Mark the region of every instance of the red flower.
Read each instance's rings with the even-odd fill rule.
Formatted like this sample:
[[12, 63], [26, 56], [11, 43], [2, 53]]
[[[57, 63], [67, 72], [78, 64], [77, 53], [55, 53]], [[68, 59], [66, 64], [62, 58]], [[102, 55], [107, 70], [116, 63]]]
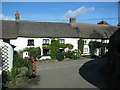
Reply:
[[36, 71], [34, 71], [33, 74], [36, 74]]
[[37, 70], [35, 69], [37, 68], [32, 68], [33, 71]]

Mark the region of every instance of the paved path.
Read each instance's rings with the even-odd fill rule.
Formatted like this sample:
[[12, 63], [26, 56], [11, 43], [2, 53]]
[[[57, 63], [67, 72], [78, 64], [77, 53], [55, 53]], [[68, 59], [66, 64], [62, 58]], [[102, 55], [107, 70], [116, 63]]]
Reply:
[[29, 88], [96, 88], [96, 87], [88, 82], [84, 79], [83, 79], [79, 73], [79, 70], [84, 63], [90, 60], [85, 60], [81, 59], [83, 60], [69, 61], [58, 62], [42, 63], [38, 62], [37, 65], [38, 69], [37, 70], [37, 75], [40, 75], [40, 80], [34, 80], [30, 82], [29, 82], [22, 87]]
[[[29, 88], [96, 88], [98, 87], [94, 86], [94, 83], [92, 84], [88, 82], [89, 80], [84, 77], [84, 80], [83, 77], [80, 75], [86, 75], [90, 76], [88, 74], [90, 73], [91, 76], [91, 71], [89, 71], [87, 70], [88, 73], [84, 74], [85, 70], [83, 73], [84, 68], [82, 68], [82, 71], [78, 71], [81, 70], [81, 66], [84, 66], [85, 62], [88, 62], [92, 60], [88, 59], [82, 59], [80, 60], [70, 61], [54, 62], [46, 63], [42, 63], [38, 62], [37, 65], [38, 68], [37, 75], [40, 75], [40, 80], [33, 80], [30, 82], [29, 82], [22, 87]], [[96, 67], [92, 66], [94, 67], [90, 66], [92, 67], [88, 67], [88, 69], [91, 68], [91, 69]], [[89, 77], [89, 79], [93, 79], [90, 77]], [[94, 74], [98, 75], [95, 73], [94, 73]]]

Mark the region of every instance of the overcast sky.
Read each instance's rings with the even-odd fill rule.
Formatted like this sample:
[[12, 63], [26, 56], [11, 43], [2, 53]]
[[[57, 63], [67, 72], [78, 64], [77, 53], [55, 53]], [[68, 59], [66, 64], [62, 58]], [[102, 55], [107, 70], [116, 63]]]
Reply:
[[117, 25], [118, 23], [118, 3], [116, 2], [2, 2], [2, 13], [0, 13], [0, 16], [2, 16], [2, 19], [7, 20], [15, 20], [15, 15], [14, 15], [16, 10], [18, 10], [21, 15], [21, 20], [37, 21], [42, 22], [60, 22], [69, 23], [68, 19], [71, 17], [73, 17], [77, 18], [77, 22], [86, 23], [91, 23], [95, 24], [102, 20], [106, 21], [110, 24], [113, 25]]

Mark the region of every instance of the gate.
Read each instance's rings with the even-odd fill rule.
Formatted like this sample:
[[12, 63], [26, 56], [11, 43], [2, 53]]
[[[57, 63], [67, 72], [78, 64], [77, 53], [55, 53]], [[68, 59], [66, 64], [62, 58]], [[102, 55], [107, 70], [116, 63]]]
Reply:
[[7, 43], [0, 41], [0, 75], [2, 71], [11, 71], [11, 70], [13, 66], [13, 50], [12, 46]]

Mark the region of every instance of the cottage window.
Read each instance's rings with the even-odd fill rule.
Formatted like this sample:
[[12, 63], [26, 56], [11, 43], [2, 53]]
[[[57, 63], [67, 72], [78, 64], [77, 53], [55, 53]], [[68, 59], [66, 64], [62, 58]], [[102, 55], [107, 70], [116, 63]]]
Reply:
[[49, 44], [49, 39], [43, 39], [43, 44]]
[[87, 44], [87, 40], [84, 40], [84, 45]]
[[84, 53], [88, 53], [88, 48], [84, 48]]
[[50, 53], [49, 49], [43, 49], [43, 56], [49, 56], [50, 54]]
[[3, 42], [10, 43], [10, 39], [3, 39]]
[[29, 39], [28, 42], [28, 46], [34, 46], [34, 39]]
[[59, 43], [60, 43], [64, 44], [65, 42], [65, 40], [63, 39], [59, 39]]

